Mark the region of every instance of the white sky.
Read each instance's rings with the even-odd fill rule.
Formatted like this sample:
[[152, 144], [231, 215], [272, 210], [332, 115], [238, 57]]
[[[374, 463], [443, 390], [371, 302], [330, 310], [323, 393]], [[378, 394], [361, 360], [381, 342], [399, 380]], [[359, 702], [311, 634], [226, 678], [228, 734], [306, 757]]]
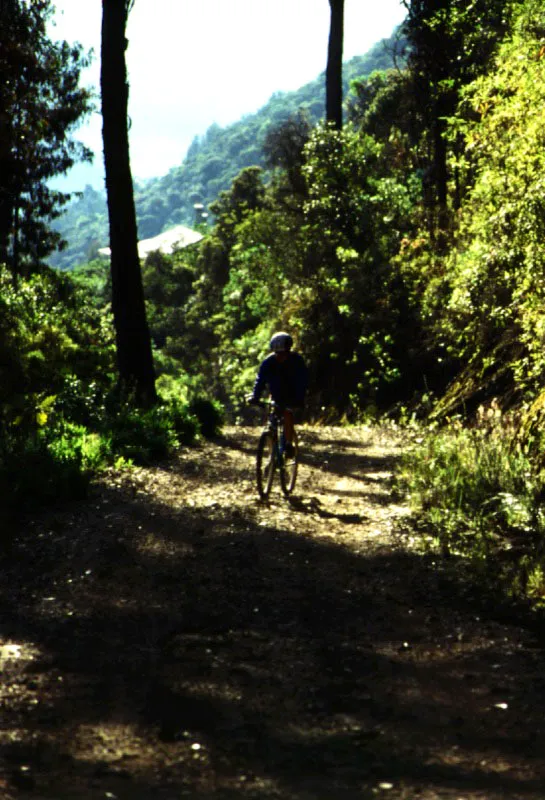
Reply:
[[[223, 127], [261, 108], [275, 91], [295, 90], [318, 76], [326, 67], [330, 14], [328, 0], [158, 0], [137, 0], [129, 17], [127, 61], [130, 85], [129, 113], [131, 118], [130, 142], [132, 171], [135, 178], [161, 176], [182, 162], [191, 141], [215, 122]], [[388, 36], [403, 19], [405, 10], [400, 0], [345, 0], [344, 60], [364, 54], [378, 41]], [[83, 84], [99, 86], [101, 0], [52, 0], [57, 10], [52, 38], [79, 42], [95, 51], [94, 65], [84, 74]], [[69, 179], [69, 189], [83, 188], [86, 182], [102, 188], [101, 121], [98, 112], [77, 134], [96, 153], [94, 167], [75, 167]]]

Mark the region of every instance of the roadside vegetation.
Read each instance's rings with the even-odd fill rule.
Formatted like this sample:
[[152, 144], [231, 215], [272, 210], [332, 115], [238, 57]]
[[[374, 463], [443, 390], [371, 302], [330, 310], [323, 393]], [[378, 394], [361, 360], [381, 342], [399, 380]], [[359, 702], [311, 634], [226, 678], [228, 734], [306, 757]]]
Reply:
[[112, 325], [105, 308], [98, 307], [86, 291], [76, 287], [67, 276], [48, 271], [14, 283], [12, 275], [5, 268], [0, 270], [0, 331], [2, 336], [0, 443], [0, 490], [3, 507], [19, 508], [84, 496], [90, 479], [109, 467], [128, 468], [135, 464], [147, 464], [166, 458], [182, 445], [192, 445], [200, 436], [214, 436], [221, 428], [222, 410], [219, 404], [182, 386], [176, 393], [165, 392], [158, 404], [149, 409], [140, 409], [118, 391], [115, 378], [115, 355]]
[[415, 443], [405, 455], [397, 475], [397, 486], [410, 503], [412, 515], [409, 525], [420, 533], [423, 549], [439, 553], [447, 559], [458, 557], [469, 561], [479, 583], [517, 603], [529, 603], [534, 609], [545, 608], [545, 506], [544, 477], [535, 460], [517, 441], [515, 420], [493, 404], [478, 411], [476, 420], [471, 426], [456, 418], [435, 429], [416, 427], [413, 433]]

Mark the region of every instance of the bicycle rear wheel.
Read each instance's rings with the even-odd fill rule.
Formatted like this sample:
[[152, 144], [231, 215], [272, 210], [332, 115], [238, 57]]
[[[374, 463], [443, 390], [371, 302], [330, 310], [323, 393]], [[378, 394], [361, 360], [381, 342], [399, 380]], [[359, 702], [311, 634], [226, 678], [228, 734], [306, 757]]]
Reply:
[[284, 494], [288, 495], [292, 493], [295, 487], [298, 470], [298, 455], [299, 457], [297, 435], [294, 434], [293, 446], [294, 450], [292, 456], [288, 457], [284, 454], [280, 470], [280, 475], [281, 487]]
[[266, 499], [270, 493], [273, 481], [276, 455], [275, 450], [275, 444], [273, 436], [269, 431], [263, 431], [258, 442], [256, 464], [256, 475], [258, 492], [262, 500]]

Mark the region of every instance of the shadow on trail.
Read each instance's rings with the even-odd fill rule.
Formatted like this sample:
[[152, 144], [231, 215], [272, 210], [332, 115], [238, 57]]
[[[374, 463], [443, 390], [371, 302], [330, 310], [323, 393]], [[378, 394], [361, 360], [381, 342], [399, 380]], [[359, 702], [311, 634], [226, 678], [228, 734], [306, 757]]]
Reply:
[[[391, 473], [399, 461], [399, 457], [392, 455], [378, 456], [367, 452], [371, 447], [364, 442], [358, 445], [353, 441], [340, 438], [335, 438], [328, 441], [327, 446], [323, 445], [314, 431], [305, 430], [300, 435], [299, 461], [302, 468], [309, 467], [323, 471], [329, 474], [335, 474], [344, 479], [349, 477], [370, 485], [383, 485], [385, 481], [384, 475]], [[226, 452], [233, 451], [238, 452], [253, 459], [256, 452], [260, 429], [255, 428], [242, 445], [239, 439], [224, 436], [216, 441]], [[215, 477], [229, 483], [236, 483], [237, 478], [248, 474], [248, 463], [230, 459], [228, 468], [220, 475]], [[347, 495], [362, 496], [363, 488], [360, 493], [344, 489], [340, 492]], [[194, 474], [195, 466], [192, 461], [188, 463], [188, 474]], [[362, 450], [358, 453], [344, 452], [346, 447]]]
[[350, 478], [373, 484], [380, 484], [384, 482], [384, 476], [375, 474], [391, 472], [399, 459], [391, 455], [383, 457], [371, 456], [364, 451], [360, 454], [356, 454], [309, 448], [308, 450], [302, 449], [300, 456], [301, 463], [319, 468], [330, 473], [336, 474], [343, 478]]
[[[309, 515], [315, 515], [322, 519], [334, 519], [349, 525], [360, 524], [368, 518], [360, 514], [356, 513], [332, 512], [325, 508], [316, 497], [312, 497], [308, 500], [305, 498], [295, 495], [288, 498], [288, 502], [292, 513], [303, 513]], [[361, 492], [358, 496], [361, 496]]]
[[[519, 646], [522, 634], [499, 624], [490, 612], [474, 608], [464, 585], [444, 576], [432, 561], [402, 551], [365, 557], [341, 546], [261, 525], [238, 509], [231, 514], [166, 508], [143, 498], [118, 499], [113, 491], [102, 498], [103, 528], [91, 530], [83, 512], [68, 531], [61, 515], [51, 530], [33, 531], [20, 539], [17, 562], [7, 563], [0, 594], [3, 636], [33, 642], [44, 655], [28, 667], [29, 692], [44, 689], [44, 700], [23, 718], [31, 735], [22, 737], [18, 712], [5, 722], [0, 752], [12, 775], [25, 764], [36, 792], [60, 800], [111, 795], [132, 800], [186, 796], [208, 798], [294, 798], [322, 800], [375, 797], [381, 786], [392, 785], [392, 797], [436, 797], [542, 798], [545, 774], [542, 756], [545, 739], [543, 653], [537, 646]], [[133, 743], [118, 749], [107, 737], [128, 729]], [[94, 753], [79, 757], [77, 743], [85, 736]], [[501, 772], [497, 765], [503, 761], [513, 766]]]

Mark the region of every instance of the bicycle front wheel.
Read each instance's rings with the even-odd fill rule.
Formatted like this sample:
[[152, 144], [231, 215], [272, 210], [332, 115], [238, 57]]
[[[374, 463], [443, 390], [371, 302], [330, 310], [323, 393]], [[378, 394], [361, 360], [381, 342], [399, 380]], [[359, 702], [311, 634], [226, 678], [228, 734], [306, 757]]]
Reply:
[[269, 431], [264, 431], [261, 435], [258, 443], [256, 463], [256, 473], [258, 493], [261, 499], [266, 499], [270, 493], [273, 481], [276, 455], [275, 450], [275, 444], [273, 436]]
[[299, 454], [297, 436], [295, 433], [293, 443], [293, 454], [288, 457], [284, 453], [280, 470], [281, 489], [286, 496], [292, 493], [295, 487], [298, 470], [298, 460]]

